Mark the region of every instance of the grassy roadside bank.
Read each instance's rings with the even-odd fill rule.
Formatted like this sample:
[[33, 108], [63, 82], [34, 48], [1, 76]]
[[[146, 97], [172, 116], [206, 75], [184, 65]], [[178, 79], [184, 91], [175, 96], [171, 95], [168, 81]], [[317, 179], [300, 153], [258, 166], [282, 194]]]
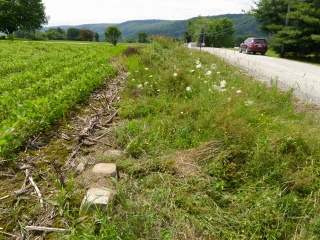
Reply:
[[290, 91], [284, 93], [279, 92], [276, 85], [269, 88], [212, 55], [203, 52], [191, 51], [160, 40], [143, 49], [136, 55], [130, 57], [128, 70], [131, 74], [123, 94], [120, 111], [125, 123], [117, 132], [121, 144], [132, 158], [117, 162], [127, 178], [119, 183], [123, 193], [124, 204], [117, 207], [118, 214], [104, 224], [105, 228], [99, 232], [99, 237], [108, 236], [108, 230], [113, 229], [121, 238], [166, 239], [318, 239], [320, 223], [318, 202], [319, 194], [319, 132], [318, 127], [319, 121], [318, 112], [309, 113], [307, 104], [298, 109]]

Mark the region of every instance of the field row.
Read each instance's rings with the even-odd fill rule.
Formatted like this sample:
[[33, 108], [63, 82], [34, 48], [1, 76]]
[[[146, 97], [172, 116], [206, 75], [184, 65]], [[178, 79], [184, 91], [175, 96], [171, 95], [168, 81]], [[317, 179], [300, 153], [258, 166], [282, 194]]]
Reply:
[[115, 48], [111, 46], [100, 44], [89, 44], [85, 45], [67, 44], [50, 44], [38, 42], [16, 42], [12, 43], [3, 41], [0, 44], [0, 156], [8, 153], [19, 146], [32, 135], [48, 126], [51, 122], [60, 117], [71, 107], [80, 100], [84, 99], [96, 88], [104, 84], [106, 80], [116, 73], [109, 64], [111, 58], [121, 53], [125, 47], [119, 47]]

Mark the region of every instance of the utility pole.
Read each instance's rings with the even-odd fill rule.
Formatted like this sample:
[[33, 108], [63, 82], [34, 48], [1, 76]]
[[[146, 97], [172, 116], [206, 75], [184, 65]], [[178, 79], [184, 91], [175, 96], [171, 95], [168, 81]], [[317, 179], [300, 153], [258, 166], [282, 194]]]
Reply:
[[[290, 10], [290, 5], [288, 4], [286, 19], [285, 26], [288, 26], [289, 24], [289, 15], [291, 8]], [[282, 43], [280, 56], [282, 57], [280, 58], [284, 58], [285, 52], [285, 45], [283, 41]]]
[[203, 40], [203, 46], [205, 46], [205, 25], [203, 28], [203, 35], [204, 33]]
[[200, 35], [199, 37], [199, 41], [198, 39], [200, 46], [200, 51], [203, 44], [204, 45], [205, 45], [205, 41], [204, 43], [205, 39], [205, 28], [203, 25], [203, 29], [202, 27]]

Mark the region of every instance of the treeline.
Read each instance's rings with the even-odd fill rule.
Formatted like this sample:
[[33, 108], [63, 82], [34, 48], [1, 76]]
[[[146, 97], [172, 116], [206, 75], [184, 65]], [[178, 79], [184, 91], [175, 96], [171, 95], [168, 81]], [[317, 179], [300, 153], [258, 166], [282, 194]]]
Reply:
[[22, 38], [36, 40], [64, 40], [85, 41], [96, 41], [98, 42], [100, 37], [98, 33], [86, 28], [81, 29], [77, 28], [70, 28], [66, 30], [62, 28], [58, 27], [54, 28], [50, 28], [43, 32], [44, 31], [30, 31], [18, 30], [14, 33], [14, 37], [17, 38]]
[[254, 16], [261, 25], [260, 29], [270, 36], [273, 49], [283, 57], [288, 56], [300, 57], [309, 56], [313, 56], [319, 59], [320, 57], [320, 0], [299, 0], [294, 1], [280, 0], [261, 0], [259, 1], [254, 1], [255, 6], [251, 9], [250, 13]]
[[234, 25], [231, 19], [225, 18], [221, 18], [217, 19], [205, 17], [198, 17], [197, 19], [188, 21], [188, 29], [185, 34], [185, 42], [198, 42], [199, 45], [216, 47], [228, 47], [234, 44], [233, 36], [234, 32]]

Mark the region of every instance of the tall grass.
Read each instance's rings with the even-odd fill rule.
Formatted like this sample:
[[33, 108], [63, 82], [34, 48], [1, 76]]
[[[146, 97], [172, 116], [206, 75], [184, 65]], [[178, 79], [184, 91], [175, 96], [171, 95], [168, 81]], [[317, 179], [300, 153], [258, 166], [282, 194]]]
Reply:
[[[318, 239], [320, 222], [318, 201], [319, 195], [319, 132], [317, 127], [319, 123], [318, 114], [298, 111], [292, 91], [282, 92], [278, 90], [276, 83], [269, 87], [251, 78], [242, 71], [212, 55], [202, 52], [185, 49], [167, 40], [159, 39], [128, 59], [128, 70], [131, 74], [123, 94], [120, 106], [121, 117], [126, 121], [117, 132], [120, 143], [131, 158], [117, 162], [129, 180], [122, 182], [125, 194], [124, 198], [139, 210], [149, 205], [147, 217], [141, 223], [149, 227], [134, 238], [162, 239]], [[131, 228], [124, 231], [134, 232], [134, 224]]]

